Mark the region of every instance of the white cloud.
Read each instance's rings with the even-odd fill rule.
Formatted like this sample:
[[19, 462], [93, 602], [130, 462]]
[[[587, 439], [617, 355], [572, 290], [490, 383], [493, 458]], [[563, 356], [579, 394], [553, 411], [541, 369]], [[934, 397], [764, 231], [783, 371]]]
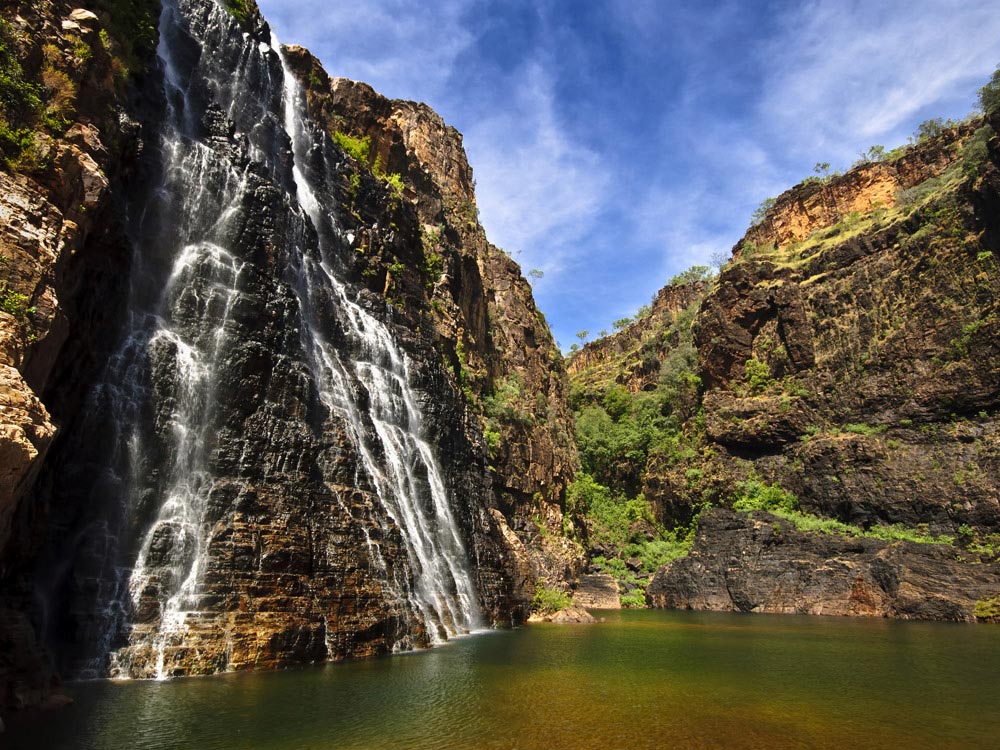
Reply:
[[491, 240], [509, 251], [524, 251], [524, 267], [538, 267], [547, 274], [559, 274], [565, 252], [595, 225], [610, 183], [610, 172], [598, 154], [571, 140], [561, 126], [555, 103], [551, 75], [536, 61], [522, 66], [509, 81], [510, 94], [488, 117], [473, 124], [465, 133], [465, 143], [477, 178], [477, 197], [483, 223]]
[[971, 92], [987, 77], [1000, 59], [1000, 37], [996, 2], [949, 0], [865, 3], [836, 0], [812, 0], [784, 17], [778, 36], [762, 49], [761, 62], [767, 72], [759, 116], [777, 147], [790, 148], [818, 159], [850, 160], [858, 151], [880, 140], [891, 146], [904, 139], [914, 118], [942, 114], [933, 110], [947, 100], [953, 108], [965, 97], [971, 110]]
[[431, 3], [420, 3], [409, 0], [387, 0], [348, 3], [317, 0], [258, 0], [258, 5], [283, 42], [305, 46], [322, 59], [330, 74], [365, 81], [387, 96], [395, 98], [418, 99], [432, 104], [442, 97], [458, 56], [475, 42], [476, 36], [468, 23], [479, 0], [441, 0]]

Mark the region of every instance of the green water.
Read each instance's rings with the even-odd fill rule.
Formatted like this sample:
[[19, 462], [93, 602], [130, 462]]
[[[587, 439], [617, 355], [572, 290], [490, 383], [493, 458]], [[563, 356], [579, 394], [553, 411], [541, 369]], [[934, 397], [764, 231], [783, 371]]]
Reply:
[[602, 612], [608, 622], [596, 625], [539, 625], [472, 636], [433, 650], [373, 660], [272, 673], [228, 675], [163, 682], [85, 683], [69, 687], [76, 704], [38, 720], [20, 717], [0, 739], [0, 747], [40, 749], [253, 748], [768, 748], [1000, 748], [1000, 627], [855, 619], [649, 611]]

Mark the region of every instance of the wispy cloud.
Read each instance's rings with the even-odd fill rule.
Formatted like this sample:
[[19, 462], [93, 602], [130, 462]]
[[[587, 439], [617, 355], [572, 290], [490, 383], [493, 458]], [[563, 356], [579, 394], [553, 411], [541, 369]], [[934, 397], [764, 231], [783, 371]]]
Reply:
[[759, 51], [768, 76], [758, 113], [764, 134], [783, 147], [818, 160], [847, 160], [876, 141], [898, 142], [904, 140], [915, 117], [938, 115], [944, 107], [969, 106], [976, 86], [982, 83], [1000, 60], [997, 5], [993, 0], [886, 1], [877, 3], [837, 0], [812, 0], [784, 15], [777, 35]]
[[476, 41], [471, 21], [481, 0], [439, 0], [427, 3], [417, 3], [410, 0], [379, 0], [375, 2], [331, 2], [327, 0], [257, 0], [260, 8], [284, 42], [305, 45], [329, 67], [331, 74], [366, 81], [388, 97], [424, 100], [433, 104], [442, 97], [458, 57]]
[[609, 169], [595, 152], [573, 141], [559, 122], [551, 74], [535, 60], [526, 64], [508, 80], [509, 97], [487, 117], [467, 129], [465, 141], [477, 178], [477, 193], [483, 223], [493, 241], [511, 251], [523, 251], [526, 265], [539, 268], [549, 274], [558, 274], [562, 267], [562, 255], [597, 223], [610, 180]]

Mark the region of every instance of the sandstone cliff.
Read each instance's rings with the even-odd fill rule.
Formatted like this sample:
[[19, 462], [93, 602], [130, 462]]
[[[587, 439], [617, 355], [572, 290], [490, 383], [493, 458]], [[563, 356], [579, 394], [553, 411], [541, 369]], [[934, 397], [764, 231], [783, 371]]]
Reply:
[[[93, 337], [121, 312], [128, 260], [116, 190], [131, 170], [139, 137], [127, 103], [144, 71], [138, 65], [130, 72], [124, 66], [150, 56], [154, 42], [146, 32], [153, 19], [140, 10], [111, 17], [108, 3], [87, 4], [92, 10], [58, 0], [7, 4], [2, 10], [2, 43], [7, 79], [23, 84], [4, 95], [8, 106], [1, 116], [6, 135], [20, 131], [18, 142], [5, 141], [4, 167], [0, 172], [0, 491], [0, 639], [0, 704], [36, 703], [49, 692], [52, 670], [29, 616], [34, 607], [22, 562], [32, 556], [39, 537], [14, 523], [15, 515], [28, 518], [34, 512], [24, 504], [53, 442], [60, 416], [46, 392], [63, 389], [71, 402], [94, 376], [109, 344]], [[68, 350], [74, 352], [76, 383], [59, 382], [60, 360]], [[17, 111], [10, 105], [12, 100], [28, 103]]]
[[[581, 566], [580, 551], [561, 537], [563, 492], [576, 467], [562, 360], [517, 265], [488, 243], [476, 217], [472, 178], [459, 135], [425, 105], [388, 101], [364, 85], [328, 77], [304, 49], [270, 50], [269, 30], [253, 4], [182, 0], [167, 13], [169, 66], [154, 62], [158, 3], [93, 2], [96, 14], [58, 1], [4, 8], [25, 80], [61, 106], [62, 120], [34, 121], [35, 147], [3, 170], [3, 423], [0, 432], [0, 706], [42, 702], [58, 676], [189, 674], [359, 656], [435, 642], [461, 618], [450, 613], [433, 622], [420, 614], [419, 567], [452, 564], [452, 552], [425, 561], [403, 530], [406, 520], [383, 499], [392, 480], [427, 504], [448, 495], [452, 508], [438, 509], [432, 535], [454, 514], [458, 537], [470, 559], [478, 602], [465, 603], [494, 624], [522, 621], [538, 578], [559, 582]], [[286, 63], [306, 90], [307, 121], [288, 133], [290, 88], [281, 84]], [[303, 221], [305, 179], [321, 207], [310, 226]], [[200, 196], [185, 182], [199, 176], [216, 190]], [[199, 45], [211, 34], [211, 54]]]
[[[751, 227], [700, 303], [688, 342], [698, 350], [689, 374], [699, 380], [695, 409], [648, 454], [641, 481], [645, 497], [668, 526], [702, 519], [690, 555], [660, 569], [648, 592], [658, 606], [972, 619], [976, 602], [995, 595], [1000, 536], [1000, 446], [997, 428], [1000, 270], [997, 257], [1000, 222], [1000, 145], [994, 123], [979, 120], [917, 143], [888, 161], [860, 165], [840, 177], [810, 180], [779, 196], [758, 225]], [[666, 327], [633, 325], [615, 337], [588, 345], [570, 365], [574, 386], [601, 393], [612, 381], [635, 388], [636, 365], [620, 355], [618, 339], [639, 337], [652, 342]], [[661, 383], [676, 349], [648, 349], [657, 358], [640, 367]], [[705, 504], [759, 511], [752, 519], [704, 508]], [[766, 520], [767, 510], [782, 516]]]
[[562, 537], [562, 509], [566, 487], [578, 467], [568, 400], [568, 384], [562, 357], [518, 265], [506, 253], [489, 243], [478, 221], [472, 169], [467, 162], [460, 134], [424, 104], [384, 98], [366, 84], [328, 76], [315, 58], [302, 48], [290, 47], [286, 51], [307, 91], [311, 113], [331, 132], [370, 143], [363, 167], [401, 179], [400, 203], [415, 217], [418, 233], [409, 239], [423, 254], [403, 272], [408, 276], [393, 275], [390, 259], [365, 243], [366, 231], [356, 213], [345, 219], [357, 221], [359, 244], [365, 247], [358, 260], [361, 275], [373, 289], [406, 301], [403, 308], [424, 314], [422, 324], [445, 359], [485, 439], [502, 520], [524, 544], [522, 566], [524, 590], [533, 592], [537, 577], [557, 583], [575, 575], [582, 565], [582, 553]]

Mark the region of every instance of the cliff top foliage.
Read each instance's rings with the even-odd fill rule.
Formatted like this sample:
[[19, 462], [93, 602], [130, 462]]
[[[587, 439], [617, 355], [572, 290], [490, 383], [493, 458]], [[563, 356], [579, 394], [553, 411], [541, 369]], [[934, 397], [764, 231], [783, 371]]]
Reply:
[[42, 91], [39, 85], [26, 79], [17, 54], [18, 41], [13, 27], [6, 20], [0, 19], [0, 156], [6, 169], [15, 169], [23, 156], [32, 146], [35, 132], [42, 109]]
[[101, 45], [109, 56], [114, 76], [119, 85], [124, 85], [132, 73], [142, 71], [153, 58], [157, 42], [157, 19], [160, 7], [159, 0], [96, 0], [93, 7], [101, 19], [102, 27], [96, 41], [88, 42], [81, 36], [67, 31], [62, 38], [41, 45], [40, 66], [37, 70], [26, 70], [24, 58], [33, 43], [7, 20], [0, 18], [0, 162], [8, 170], [30, 170], [40, 167], [38, 149], [39, 135], [45, 133], [57, 136], [64, 132], [75, 116], [80, 72], [92, 61], [95, 49], [90, 45]]

